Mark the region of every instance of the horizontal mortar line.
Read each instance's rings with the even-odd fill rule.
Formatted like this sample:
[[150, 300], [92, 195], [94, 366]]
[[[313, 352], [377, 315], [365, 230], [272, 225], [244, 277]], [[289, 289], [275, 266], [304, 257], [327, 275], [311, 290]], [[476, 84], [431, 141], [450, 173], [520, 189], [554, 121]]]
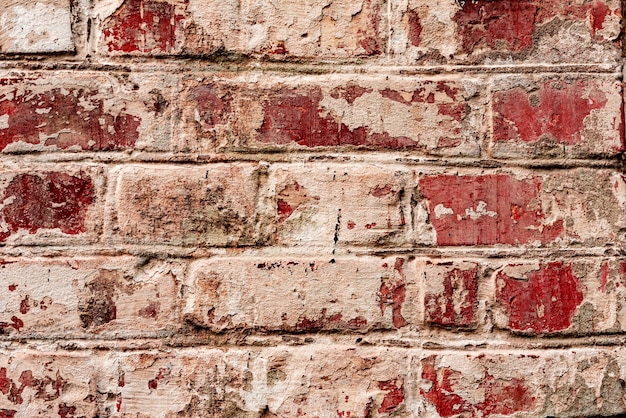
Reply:
[[575, 247], [553, 248], [538, 247], [534, 248], [524, 247], [511, 248], [494, 246], [440, 247], [435, 246], [374, 248], [349, 246], [341, 247], [307, 245], [300, 247], [289, 245], [280, 245], [225, 247], [183, 247], [172, 245], [153, 244], [137, 245], [120, 244], [110, 247], [96, 245], [64, 246], [33, 245], [0, 246], [0, 256], [20, 258], [37, 257], [49, 258], [88, 257], [102, 256], [111, 257], [145, 257], [165, 259], [200, 259], [214, 257], [249, 257], [250, 259], [264, 257], [286, 258], [291, 257], [316, 257], [329, 260], [363, 256], [390, 257], [394, 256], [442, 258], [482, 258], [487, 259], [502, 258], [535, 259], [539, 257], [543, 259], [554, 258], [576, 258], [622, 257], [626, 256], [626, 249], [618, 245], [607, 247]]
[[417, 350], [427, 352], [481, 352], [506, 353], [534, 351], [539, 352], [557, 350], [595, 350], [623, 348], [626, 343], [626, 336], [610, 336], [606, 337], [592, 336], [576, 338], [554, 338], [544, 339], [533, 337], [522, 339], [513, 338], [509, 341], [478, 339], [470, 339], [453, 341], [449, 339], [431, 340], [404, 338], [391, 339], [368, 334], [358, 335], [341, 335], [336, 337], [330, 334], [284, 334], [263, 338], [257, 335], [255, 340], [245, 342], [245, 337], [232, 335], [229, 339], [225, 337], [195, 337], [191, 336], [180, 338], [159, 337], [151, 338], [93, 339], [64, 338], [53, 335], [40, 339], [26, 338], [12, 339], [0, 339], [0, 349], [10, 350], [48, 347], [56, 352], [60, 348], [74, 352], [82, 350], [121, 350], [125, 351], [144, 350], [163, 350], [200, 348], [215, 349], [245, 349], [261, 351], [268, 348], [287, 347], [325, 348], [330, 346], [362, 349], [391, 348], [401, 350]]
[[302, 163], [331, 163], [335, 164], [350, 163], [371, 163], [395, 165], [471, 168], [471, 167], [493, 169], [504, 168], [559, 169], [584, 168], [609, 168], [622, 170], [624, 162], [621, 155], [585, 159], [573, 158], [538, 159], [522, 158], [500, 159], [461, 157], [413, 156], [401, 153], [365, 150], [342, 153], [328, 153], [326, 149], [318, 152], [286, 151], [276, 152], [263, 151], [259, 152], [199, 154], [187, 153], [181, 154], [166, 152], [144, 152], [138, 151], [131, 154], [118, 152], [56, 153], [30, 153], [0, 154], [0, 163], [87, 163], [108, 165], [129, 164], [147, 164], [200, 165], [220, 163], [258, 163], [279, 164]]
[[623, 65], [622, 61], [607, 63], [560, 63], [556, 64], [544, 63], [496, 64], [472, 65], [455, 64], [451, 65], [399, 65], [382, 61], [336, 60], [302, 60], [302, 62], [271, 62], [255, 59], [239, 61], [225, 61], [219, 62], [195, 58], [179, 57], [165, 57], [161, 58], [147, 57], [126, 57], [95, 60], [73, 60], [62, 57], [35, 56], [32, 61], [21, 59], [12, 60], [0, 59], [0, 69], [17, 70], [61, 70], [123, 72], [170, 72], [174, 69], [180, 71], [181, 67], [186, 71], [229, 72], [239, 72], [262, 71], [267, 72], [307, 74], [378, 73], [404, 75], [429, 75], [463, 73], [535, 73], [539, 72], [570, 73], [613, 73], [619, 76]]

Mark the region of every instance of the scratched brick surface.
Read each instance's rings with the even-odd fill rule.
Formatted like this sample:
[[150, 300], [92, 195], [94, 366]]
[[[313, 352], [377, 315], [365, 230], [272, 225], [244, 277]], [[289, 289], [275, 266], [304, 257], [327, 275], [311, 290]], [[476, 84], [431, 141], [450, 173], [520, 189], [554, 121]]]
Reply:
[[493, 84], [492, 101], [491, 105], [493, 113], [492, 153], [496, 157], [528, 157], [537, 158], [571, 156], [580, 157], [599, 155], [613, 155], [624, 150], [623, 96], [622, 83], [610, 77], [596, 76], [566, 77], [509, 77], [496, 79]]
[[0, 53], [20, 54], [41, 53], [74, 52], [74, 36], [72, 32], [71, 22], [72, 18], [70, 0], [6, 0], [0, 13]]
[[619, 59], [620, 47], [621, 7], [619, 1], [613, 0], [559, 0], [546, 2], [531, 0], [506, 2], [486, 0], [464, 1], [442, 0], [431, 1], [419, 0], [400, 0], [392, 3], [390, 21], [393, 29], [390, 41], [390, 51], [401, 63], [417, 63], [498, 64], [512, 62], [535, 63], [592, 62], [597, 63], [614, 62]]
[[99, 20], [99, 47], [102, 53], [113, 55], [207, 55], [223, 53], [266, 56], [275, 59], [291, 58], [345, 57], [343, 58], [377, 56], [384, 54], [386, 47], [387, 21], [386, 17], [387, 3], [381, 0], [345, 0], [300, 2], [293, 0], [281, 0], [276, 3], [256, 1], [174, 0], [161, 1], [153, 0], [134, 0], [116, 1], [100, 0], [95, 5], [94, 14]]
[[170, 134], [169, 130], [171, 111], [169, 104], [172, 99], [171, 87], [175, 81], [165, 76], [132, 75], [115, 77], [101, 73], [79, 74], [68, 72], [40, 73], [29, 72], [21, 74], [8, 73], [0, 77], [0, 148], [5, 152], [46, 151], [57, 150], [111, 151], [134, 149], [168, 149]]
[[199, 84], [196, 80], [189, 80], [183, 100], [186, 134], [177, 145], [179, 150], [203, 151], [224, 150], [311, 150], [323, 147], [350, 150], [356, 147], [377, 150], [408, 150], [412, 152], [442, 155], [479, 156], [486, 104], [483, 84], [476, 78], [436, 78], [364, 76], [354, 80], [346, 76], [322, 77], [275, 78], [263, 77], [255, 83], [247, 82], [244, 77], [238, 79], [219, 77], [208, 78]]
[[414, 264], [402, 257], [388, 258], [284, 258], [243, 260], [239, 258], [215, 259], [194, 263], [190, 269], [186, 305], [184, 312], [185, 318], [198, 325], [217, 331], [232, 329], [249, 329], [294, 332], [339, 331], [363, 333], [372, 330], [401, 328], [416, 322], [418, 305], [413, 302], [418, 298], [419, 288], [416, 282]]
[[178, 277], [182, 276], [180, 263], [149, 263], [141, 266], [141, 259], [128, 257], [114, 258], [78, 258], [50, 260], [24, 259], [5, 259], [0, 267], [0, 286], [5, 294], [0, 315], [2, 334], [17, 337], [48, 337], [55, 334], [58, 338], [68, 338], [76, 336], [95, 336], [116, 337], [144, 335], [154, 335], [158, 332], [174, 332], [180, 325], [179, 318]]
[[117, 172], [117, 182], [111, 197], [115, 204], [114, 213], [117, 224], [116, 231], [122, 242], [131, 243], [214, 246], [251, 245], [256, 237], [257, 192], [258, 184], [263, 174], [256, 164], [221, 164], [201, 167], [188, 167], [182, 170], [174, 166], [126, 166]]

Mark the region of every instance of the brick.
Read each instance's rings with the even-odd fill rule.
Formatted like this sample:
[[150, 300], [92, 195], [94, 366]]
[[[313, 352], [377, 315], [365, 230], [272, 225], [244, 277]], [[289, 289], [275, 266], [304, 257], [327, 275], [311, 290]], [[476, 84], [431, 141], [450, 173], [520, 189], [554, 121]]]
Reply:
[[26, 73], [20, 76], [8, 75], [0, 79], [0, 149], [9, 152], [45, 151], [56, 150], [110, 151], [138, 149], [167, 149], [169, 145], [170, 110], [172, 79], [156, 76], [130, 75], [125, 79], [97, 73], [79, 75], [73, 72], [56, 72], [52, 73]]
[[71, 354], [67, 353], [50, 353], [22, 350], [18, 352], [0, 352], [0, 417], [44, 416], [79, 417], [97, 416], [97, 402], [100, 397], [93, 389], [96, 364], [88, 352]]
[[308, 150], [329, 147], [340, 149], [410, 150], [417, 153], [444, 155], [479, 156], [485, 105], [485, 98], [480, 80], [468, 78], [457, 79], [360, 76], [354, 81], [347, 81], [345, 75], [301, 78], [265, 78], [260, 82], [252, 83], [241, 78], [214, 77], [203, 81], [188, 80], [185, 95], [183, 116], [187, 127], [185, 137], [178, 143], [178, 149], [208, 152], [216, 150]]
[[620, 82], [610, 77], [580, 77], [515, 77], [499, 79], [494, 84], [492, 107], [494, 113], [492, 152], [495, 157], [543, 157], [562, 156], [585, 157], [605, 155], [614, 155], [624, 150], [624, 136], [622, 86]]
[[39, 0], [35, 2], [28, 0], [9, 0], [7, 5], [6, 1], [0, 15], [0, 31], [2, 35], [0, 42], [0, 53], [19, 54], [70, 52], [74, 52], [74, 40], [72, 35], [70, 0]]
[[313, 171], [306, 165], [276, 165], [271, 168], [267, 189], [269, 206], [266, 210], [274, 215], [275, 234], [276, 243], [298, 246], [314, 244], [329, 247], [349, 245], [370, 246], [401, 245], [411, 242], [429, 242], [433, 239], [430, 229], [423, 223], [427, 214], [415, 206], [417, 199], [415, 174], [399, 166], [375, 166], [335, 164], [321, 164]]
[[597, 259], [521, 262], [517, 261], [506, 264], [495, 272], [495, 286], [494, 323], [499, 328], [530, 335], [550, 333], [584, 335], [621, 332], [625, 331], [624, 310], [621, 301], [624, 297], [625, 263], [621, 259]]
[[2, 188], [0, 192], [3, 206], [0, 212], [0, 242], [11, 244], [31, 244], [86, 243], [95, 241], [99, 236], [102, 224], [102, 195], [103, 173], [102, 168], [90, 165], [80, 166], [44, 166], [30, 167], [22, 164], [18, 169], [6, 163], [0, 174]]
[[501, 244], [559, 246], [575, 244], [602, 245], [621, 242], [620, 227], [623, 223], [623, 179], [619, 174], [606, 170], [575, 169], [566, 171], [510, 173], [486, 173], [479, 175], [439, 174], [425, 175], [419, 181], [420, 193], [427, 202], [430, 219], [435, 231], [437, 244], [441, 246], [468, 246]]
[[184, 246], [228, 246], [253, 244], [257, 238], [255, 223], [258, 183], [263, 173], [256, 164], [214, 164], [216, 165], [179, 168], [175, 166], [125, 166], [119, 171], [115, 193], [116, 232], [124, 243], [161, 244]]
[[116, 355], [119, 366], [117, 373], [108, 373], [100, 388], [104, 393], [120, 395], [116, 400], [119, 413], [130, 416], [146, 413], [155, 418], [179, 414], [189, 416], [290, 416], [368, 416], [388, 416], [391, 412], [403, 417], [409, 404], [405, 401], [404, 390], [408, 377], [408, 354], [396, 349], [368, 349], [331, 346], [328, 350], [321, 347], [282, 347], [251, 350], [232, 348], [224, 351], [215, 349], [179, 350], [168, 352]]
[[231, 0], [220, 2], [213, 0], [127, 0], [117, 9], [103, 0], [96, 6], [97, 14], [102, 21], [100, 31], [100, 47], [103, 53], [114, 55], [190, 55], [205, 56], [215, 54], [234, 54], [266, 56], [276, 60], [292, 57], [307, 58], [330, 57], [357, 57], [378, 56], [385, 52], [387, 23], [385, 19], [386, 3], [381, 0], [362, 0], [358, 1], [336, 0], [330, 2], [316, 1], [305, 4], [294, 0], [282, 0], [277, 4], [255, 1], [240, 3]]
[[3, 334], [13, 337], [66, 338], [90, 336], [111, 337], [162, 335], [167, 332], [175, 332], [180, 326], [179, 318], [178, 281], [182, 267], [175, 263], [157, 262], [142, 266], [139, 259], [129, 257], [109, 258], [78, 258], [45, 260], [29, 259], [5, 259], [0, 267], [0, 286], [5, 292], [4, 302], [0, 310], [0, 326]]
[[408, 63], [449, 64], [507, 64], [511, 62], [536, 63], [598, 63], [615, 62], [619, 59], [620, 45], [621, 6], [618, 0], [571, 1], [561, 0], [547, 2], [528, 0], [512, 2], [497, 2], [486, 0], [456, 2], [451, 0], [428, 1], [420, 0], [410, 0], [393, 3], [390, 20], [393, 31], [390, 41], [391, 52], [399, 62]]
[[249, 329], [263, 331], [304, 332], [330, 331], [365, 332], [373, 330], [401, 328], [416, 320], [416, 307], [413, 301], [417, 298], [418, 289], [415, 279], [415, 269], [412, 263], [401, 257], [383, 259], [370, 257], [348, 258], [264, 258], [244, 259], [239, 258], [216, 258], [191, 264], [187, 287], [185, 318], [200, 326], [216, 331]]
[[424, 275], [424, 302], [425, 322], [431, 326], [474, 329], [478, 324], [479, 318], [479, 283], [482, 273], [478, 263], [469, 261], [449, 261], [433, 262], [428, 259], [418, 263], [418, 275]]
[[513, 415], [521, 417], [551, 416], [568, 417], [591, 416], [605, 416], [624, 413], [626, 406], [624, 402], [621, 375], [624, 366], [620, 358], [623, 353], [621, 349], [606, 350], [581, 348], [561, 351], [553, 350], [500, 353], [492, 352], [474, 354], [454, 353], [424, 355], [420, 360], [419, 390], [426, 402], [425, 409], [421, 411], [426, 416], [456, 417], [467, 416], [498, 416]]

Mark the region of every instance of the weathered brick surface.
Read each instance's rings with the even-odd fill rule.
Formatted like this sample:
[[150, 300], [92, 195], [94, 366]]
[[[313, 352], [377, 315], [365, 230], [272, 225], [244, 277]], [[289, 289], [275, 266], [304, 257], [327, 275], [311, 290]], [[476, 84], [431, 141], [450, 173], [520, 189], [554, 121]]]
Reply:
[[0, 316], [3, 335], [26, 337], [54, 335], [64, 338], [80, 336], [103, 336], [154, 335], [158, 332], [172, 332], [180, 327], [179, 314], [180, 310], [179, 283], [182, 267], [179, 263], [157, 262], [142, 265], [141, 259], [133, 258], [73, 258], [49, 260], [15, 259], [5, 259], [0, 269], [0, 286], [5, 294]]
[[2, 199], [3, 205], [0, 216], [0, 241], [9, 244], [89, 243], [97, 240], [102, 228], [103, 208], [103, 192], [104, 168], [93, 165], [54, 165], [31, 167], [26, 166], [22, 167], [13, 166], [6, 164], [0, 172], [2, 183]]
[[172, 99], [171, 85], [175, 82], [168, 77], [131, 75], [118, 77], [97, 73], [80, 75], [70, 72], [61, 72], [50, 74], [30, 72], [18, 75], [9, 73], [0, 79], [0, 148], [5, 152], [68, 150], [110, 151], [136, 149], [168, 149], [170, 134], [169, 130], [171, 111], [168, 107]]
[[74, 38], [71, 25], [71, 0], [40, 0], [36, 1], [22, 0], [9, 0], [3, 3], [3, 9], [0, 13], [0, 53], [20, 54], [41, 53], [74, 52]]
[[538, 158], [554, 156], [565, 156], [612, 155], [624, 151], [623, 97], [622, 83], [609, 77], [603, 78], [597, 76], [565, 77], [556, 77], [510, 77], [494, 80], [492, 110], [494, 115], [492, 143], [493, 155], [497, 157], [529, 157]]
[[223, 164], [203, 167], [188, 167], [182, 170], [175, 167], [127, 166], [119, 171], [113, 197], [116, 205], [114, 213], [117, 233], [123, 242], [130, 243], [214, 246], [251, 245], [258, 236], [256, 224], [258, 184], [264, 178], [263, 169], [253, 164]]
[[200, 83], [190, 79], [184, 98], [187, 135], [178, 148], [182, 150], [202, 151], [225, 150], [308, 150], [324, 147], [347, 150], [355, 147], [382, 150], [399, 150], [440, 155], [479, 156], [480, 142], [484, 128], [485, 96], [481, 80], [468, 78], [364, 77], [346, 82], [346, 77], [327, 77], [264, 79], [253, 84], [242, 79], [222, 78], [209, 78]]
[[0, 291], [0, 418], [78, 417], [317, 417], [321, 418], [390, 417], [510, 418], [626, 416], [626, 256], [626, 201], [622, 2], [615, 0], [306, 0], [5, 0], [0, 7]]
[[436, 1], [404, 0], [392, 3], [391, 24], [394, 30], [390, 42], [392, 53], [399, 57], [402, 62], [437, 63], [445, 62], [458, 64], [523, 62], [544, 63], [577, 62], [586, 63], [590, 62], [601, 63], [614, 61], [619, 58], [619, 40], [621, 17], [620, 1], [610, 0], [587, 1], [581, 0], [560, 0], [548, 2], [529, 0], [502, 2], [486, 0], [466, 1], [440, 0]]
[[358, 57], [379, 56], [385, 52], [386, 46], [387, 20], [386, 16], [387, 2], [379, 0], [335, 0], [331, 2], [315, 1], [304, 4], [293, 0], [282, 0], [274, 5], [259, 1], [239, 3], [232, 0], [223, 1], [205, 0], [125, 0], [119, 8], [111, 7], [111, 2], [100, 0], [100, 7], [96, 6], [101, 23], [99, 46], [103, 53], [113, 55], [176, 55], [187, 54], [204, 56], [223, 52], [247, 55], [260, 55], [278, 59], [293, 57], [304, 58], [331, 57]]
[[372, 330], [401, 328], [416, 322], [418, 306], [413, 302], [418, 298], [419, 289], [416, 282], [414, 265], [403, 257], [387, 258], [331, 258], [320, 259], [295, 257], [276, 259], [256, 258], [249, 261], [237, 258], [209, 260], [192, 264], [189, 276], [185, 317], [196, 324], [217, 331], [236, 329], [251, 329], [269, 331], [298, 332], [333, 331], [364, 332]]

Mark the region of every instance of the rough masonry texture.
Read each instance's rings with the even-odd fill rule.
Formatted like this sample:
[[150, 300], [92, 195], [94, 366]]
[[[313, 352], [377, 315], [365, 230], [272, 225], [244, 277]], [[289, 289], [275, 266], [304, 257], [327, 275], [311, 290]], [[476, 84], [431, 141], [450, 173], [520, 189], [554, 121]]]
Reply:
[[615, 0], [244, 0], [4, 0], [0, 16], [0, 418], [62, 417], [430, 418], [615, 417], [626, 415], [626, 188], [622, 2]]

